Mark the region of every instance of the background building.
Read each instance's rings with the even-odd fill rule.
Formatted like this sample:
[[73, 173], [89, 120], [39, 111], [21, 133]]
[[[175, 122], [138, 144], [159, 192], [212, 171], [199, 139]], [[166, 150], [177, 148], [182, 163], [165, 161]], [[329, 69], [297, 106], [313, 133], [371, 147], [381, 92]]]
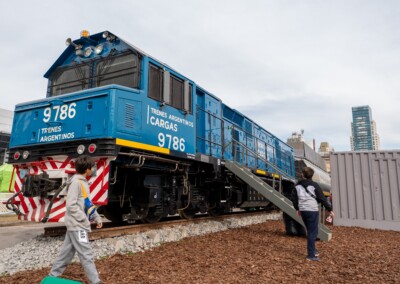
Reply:
[[312, 140], [307, 142], [304, 138], [304, 131], [305, 130], [301, 129], [300, 133], [296, 132], [292, 132], [292, 136], [291, 137], [287, 139], [287, 142], [290, 146], [290, 143], [299, 143], [301, 142], [306, 144], [315, 151], [315, 139]]
[[5, 158], [5, 153], [9, 146], [11, 129], [12, 127], [13, 115], [13, 111], [6, 110], [0, 108], [0, 164], [1, 166], [4, 162]]
[[380, 142], [379, 137], [377, 133], [376, 124], [372, 119], [372, 109], [368, 106], [360, 106], [358, 107], [352, 107], [352, 115], [353, 121], [351, 124], [351, 128], [352, 134], [350, 138], [351, 146], [351, 151], [376, 150], [380, 150]]
[[376, 124], [374, 120], [372, 120], [371, 125], [372, 134], [373, 150], [380, 150], [380, 139], [378, 134], [377, 133]]
[[319, 147], [318, 152], [322, 158], [325, 162], [326, 166], [326, 170], [329, 174], [330, 172], [330, 153], [334, 151], [334, 149], [330, 147], [329, 143], [327, 142], [321, 142]]
[[[287, 139], [287, 144], [291, 146], [294, 150], [295, 162], [295, 167], [296, 179], [301, 179], [302, 170], [305, 166], [313, 168], [314, 172], [313, 180], [319, 183], [323, 191], [328, 192], [330, 191], [331, 183], [330, 177], [326, 170], [326, 164], [323, 158], [307, 143], [306, 143], [303, 135], [305, 130], [301, 130], [301, 133], [293, 132], [292, 137]], [[315, 145], [315, 140], [313, 139], [312, 145]]]

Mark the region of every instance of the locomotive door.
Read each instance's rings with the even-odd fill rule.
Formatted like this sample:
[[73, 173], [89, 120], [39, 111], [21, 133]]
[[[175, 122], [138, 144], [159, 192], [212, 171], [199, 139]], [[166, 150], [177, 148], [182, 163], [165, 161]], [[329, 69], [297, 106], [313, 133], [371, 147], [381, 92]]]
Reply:
[[256, 154], [255, 139], [253, 135], [253, 125], [249, 120], [245, 119], [245, 132], [246, 138], [245, 142], [246, 150], [246, 165], [253, 168], [257, 166], [256, 163]]
[[233, 143], [232, 154], [234, 160], [241, 164], [247, 164], [246, 147], [245, 148], [246, 142], [246, 140], [244, 131], [240, 129], [234, 127], [233, 132], [233, 139], [235, 142]]
[[222, 154], [222, 137], [221, 104], [219, 100], [209, 95], [201, 90], [198, 89], [196, 90], [197, 96], [197, 152], [210, 156], [221, 158]]

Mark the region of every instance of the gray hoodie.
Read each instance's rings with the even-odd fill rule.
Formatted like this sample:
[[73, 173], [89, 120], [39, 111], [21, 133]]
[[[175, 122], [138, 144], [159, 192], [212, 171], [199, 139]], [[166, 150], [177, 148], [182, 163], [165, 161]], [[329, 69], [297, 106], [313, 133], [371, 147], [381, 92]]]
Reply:
[[[68, 231], [73, 231], [84, 230], [90, 233], [91, 229], [90, 223], [87, 216], [85, 212], [84, 202], [84, 198], [82, 192], [81, 183], [85, 188], [87, 194], [90, 195], [89, 186], [87, 181], [84, 176], [79, 174], [75, 174], [69, 181], [67, 187], [66, 211], [65, 218], [65, 224]], [[99, 224], [102, 221], [101, 218], [97, 212], [94, 212], [94, 221]]]

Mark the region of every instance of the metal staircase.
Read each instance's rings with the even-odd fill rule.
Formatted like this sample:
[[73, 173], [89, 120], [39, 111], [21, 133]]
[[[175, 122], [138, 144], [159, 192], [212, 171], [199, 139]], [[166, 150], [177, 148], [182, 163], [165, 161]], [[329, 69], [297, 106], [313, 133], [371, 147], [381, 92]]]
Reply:
[[[301, 218], [297, 214], [296, 210], [294, 209], [292, 201], [287, 198], [279, 192], [258, 177], [252, 173], [250, 169], [237, 163], [237, 162], [226, 160], [225, 163], [226, 168], [228, 169], [246, 183], [262, 195], [288, 215], [304, 227], [305, 226]], [[328, 241], [333, 237], [330, 231], [324, 224], [320, 222], [319, 225], [318, 238], [324, 241]], [[286, 176], [283, 172], [273, 166], [281, 175]], [[270, 165], [270, 163], [258, 156], [258, 158]], [[246, 150], [253, 152], [246, 147]]]

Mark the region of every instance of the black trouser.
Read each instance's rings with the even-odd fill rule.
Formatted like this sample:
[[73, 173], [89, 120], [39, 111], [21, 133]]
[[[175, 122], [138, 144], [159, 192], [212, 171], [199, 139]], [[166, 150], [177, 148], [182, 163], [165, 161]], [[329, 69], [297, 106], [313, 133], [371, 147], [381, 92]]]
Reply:
[[306, 227], [307, 233], [307, 258], [311, 258], [315, 257], [316, 249], [315, 244], [318, 234], [319, 212], [320, 211], [301, 211], [301, 216], [304, 223]]

